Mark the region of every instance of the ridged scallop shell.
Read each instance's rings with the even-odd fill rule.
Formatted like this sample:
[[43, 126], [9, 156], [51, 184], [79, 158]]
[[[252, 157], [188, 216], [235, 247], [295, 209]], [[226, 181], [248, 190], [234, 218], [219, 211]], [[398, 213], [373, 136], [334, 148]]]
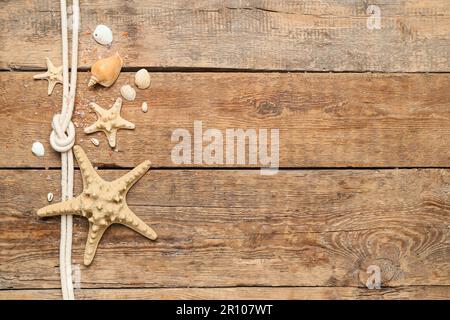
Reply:
[[93, 38], [94, 36], [95, 41], [102, 45], [110, 46], [113, 40], [113, 34], [111, 30], [111, 29], [104, 25], [99, 24], [101, 25], [97, 25], [93, 33]]
[[150, 76], [147, 70], [145, 69], [141, 69], [136, 73], [135, 78], [135, 82], [136, 86], [140, 89], [147, 89], [150, 85]]
[[136, 91], [129, 85], [125, 85], [121, 87], [120, 92], [124, 99], [128, 100], [129, 101], [134, 101], [136, 97]]
[[117, 79], [120, 73], [123, 64], [123, 60], [118, 53], [117, 53], [107, 58], [101, 59], [94, 63], [91, 68], [91, 77], [87, 86], [91, 87], [98, 83], [99, 84], [105, 87], [110, 87]]

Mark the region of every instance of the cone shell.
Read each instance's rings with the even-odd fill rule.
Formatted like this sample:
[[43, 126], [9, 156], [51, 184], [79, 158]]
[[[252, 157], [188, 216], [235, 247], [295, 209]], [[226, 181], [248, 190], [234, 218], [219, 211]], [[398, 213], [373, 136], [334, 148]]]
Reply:
[[117, 79], [120, 73], [123, 63], [123, 61], [118, 52], [110, 57], [98, 60], [91, 68], [91, 77], [87, 86], [91, 87], [98, 83], [99, 84], [105, 87], [111, 87]]

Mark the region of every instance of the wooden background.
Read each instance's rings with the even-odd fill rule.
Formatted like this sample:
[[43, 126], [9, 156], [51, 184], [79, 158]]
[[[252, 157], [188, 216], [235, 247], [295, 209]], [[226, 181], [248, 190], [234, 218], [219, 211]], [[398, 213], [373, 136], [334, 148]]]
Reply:
[[[83, 147], [104, 178], [113, 179], [147, 158], [155, 167], [129, 193], [128, 201], [133, 210], [160, 235], [158, 241], [151, 242], [123, 226], [113, 226], [106, 233], [91, 267], [81, 265], [88, 221], [75, 217], [73, 263], [81, 278], [76, 298], [228, 298], [347, 299], [450, 298], [450, 245], [449, 236], [450, 186], [450, 8], [448, 0], [294, 0], [128, 1], [81, 1], [80, 63], [79, 84], [74, 121], [77, 127], [77, 143]], [[0, 126], [3, 130], [0, 140], [0, 299], [61, 298], [58, 265], [59, 219], [38, 219], [35, 210], [47, 204], [46, 194], [52, 191], [59, 202], [59, 155], [51, 150], [48, 140], [52, 115], [60, 109], [61, 86], [48, 98], [45, 81], [34, 81], [31, 76], [44, 70], [46, 55], [56, 64], [61, 64], [59, 2], [47, 0], [0, 0]], [[280, 173], [261, 177], [257, 166], [175, 166], [170, 159], [172, 131], [177, 128], [192, 129], [194, 120], [202, 120], [205, 128], [278, 128], [280, 132]], [[138, 91], [137, 101], [124, 103], [123, 116], [136, 124], [136, 130], [118, 132], [118, 151], [110, 151], [103, 134], [95, 135], [102, 143], [95, 148], [81, 129], [96, 118], [86, 107], [91, 100], [107, 108], [118, 96], [121, 85], [132, 82], [134, 72], [142, 66], [151, 71], [152, 83], [150, 90]], [[125, 66], [117, 83], [110, 89], [88, 90], [89, 67], [96, 59], [117, 51], [125, 57]], [[109, 50], [94, 43], [91, 33], [98, 22], [109, 25], [114, 31], [114, 45]], [[375, 264], [381, 267], [382, 290], [366, 289], [367, 267]], [[382, 30], [368, 30], [366, 8], [371, 4], [381, 7]], [[35, 140], [43, 141], [46, 151], [44, 158], [34, 157], [29, 149]], [[140, 111], [141, 101], [148, 101], [150, 109], [146, 115]], [[80, 174], [76, 171], [76, 194], [81, 190]]]

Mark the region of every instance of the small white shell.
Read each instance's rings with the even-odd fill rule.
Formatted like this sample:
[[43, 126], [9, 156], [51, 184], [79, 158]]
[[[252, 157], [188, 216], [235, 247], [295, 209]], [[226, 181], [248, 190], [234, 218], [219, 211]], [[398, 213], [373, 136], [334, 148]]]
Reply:
[[95, 138], [92, 138], [91, 141], [93, 145], [98, 146], [99, 146], [99, 140]]
[[142, 107], [141, 108], [144, 113], [146, 113], [148, 110], [148, 106], [147, 102], [143, 102], [142, 105]]
[[120, 91], [123, 98], [129, 101], [134, 101], [136, 97], [136, 91], [129, 85], [125, 85], [121, 87]]
[[110, 46], [113, 40], [113, 35], [111, 29], [104, 25], [97, 25], [93, 33], [93, 36], [96, 42], [97, 41], [100, 45]]
[[47, 195], [47, 198], [48, 202], [52, 202], [52, 201], [54, 197], [53, 193], [49, 192]]
[[145, 69], [141, 69], [136, 73], [135, 78], [135, 82], [136, 86], [140, 89], [147, 89], [150, 85], [150, 76], [147, 70]]
[[39, 141], [37, 141], [33, 143], [32, 148], [32, 153], [36, 156], [40, 157], [44, 156], [45, 152], [44, 147]]

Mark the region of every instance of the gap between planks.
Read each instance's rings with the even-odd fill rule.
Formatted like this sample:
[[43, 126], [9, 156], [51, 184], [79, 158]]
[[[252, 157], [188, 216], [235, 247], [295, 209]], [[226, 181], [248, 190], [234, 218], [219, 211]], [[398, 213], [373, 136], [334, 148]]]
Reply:
[[[382, 166], [376, 167], [281, 167], [277, 170], [279, 171], [349, 171], [390, 170], [437, 170], [444, 169], [442, 170], [450, 169], [450, 166], [431, 166], [393, 167], [384, 167]], [[157, 170], [166, 171], [170, 170], [189, 171], [197, 170], [198, 171], [243, 171], [241, 170], [256, 171], [263, 169], [258, 167], [162, 167], [156, 166], [149, 169], [153, 171]], [[0, 167], [0, 170], [8, 171], [9, 170], [34, 170], [57, 171], [62, 169], [59, 167]], [[122, 166], [98, 166], [96, 170], [131, 170], [136, 167]], [[79, 170], [78, 165], [75, 165], [75, 170]]]
[[[391, 74], [395, 75], [410, 74], [410, 75], [417, 74], [437, 75], [442, 74], [450, 74], [450, 71], [388, 71], [364, 70], [346, 70], [338, 71], [330, 69], [331, 70], [319, 70], [297, 69], [293, 70], [277, 69], [256, 69], [220, 68], [216, 68], [212, 67], [208, 68], [186, 67], [162, 67], [141, 66], [137, 67], [123, 67], [120, 72], [136, 72], [141, 69], [145, 69], [150, 72], [167, 73], [266, 73], [293, 74], [297, 73], [312, 74], [360, 74], [387, 75]], [[0, 68], [0, 72], [40, 72], [45, 71], [48, 69], [41, 67], [15, 66], [11, 66], [7, 68]], [[83, 67], [76, 70], [80, 73], [90, 72], [90, 67]], [[71, 72], [71, 68], [69, 68], [69, 72]]]
[[[162, 67], [141, 66], [137, 67], [123, 67], [120, 72], [136, 72], [143, 68], [150, 72], [167, 73], [282, 73], [280, 74], [289, 73], [300, 73], [323, 74], [394, 74], [398, 75], [405, 74], [427, 74], [431, 75], [436, 74], [450, 74], [450, 71], [383, 71], [361, 70], [351, 71], [319, 70], [297, 69], [296, 70], [274, 69], [249, 69], [227, 68], [212, 68], [214, 67], [207, 68], [185, 67]], [[7, 68], [0, 68], [0, 72], [37, 72], [46, 71], [46, 68], [39, 67], [17, 66], [11, 66]], [[90, 72], [90, 67], [82, 67], [77, 70], [79, 73]], [[69, 72], [71, 72], [71, 68], [69, 68]]]

